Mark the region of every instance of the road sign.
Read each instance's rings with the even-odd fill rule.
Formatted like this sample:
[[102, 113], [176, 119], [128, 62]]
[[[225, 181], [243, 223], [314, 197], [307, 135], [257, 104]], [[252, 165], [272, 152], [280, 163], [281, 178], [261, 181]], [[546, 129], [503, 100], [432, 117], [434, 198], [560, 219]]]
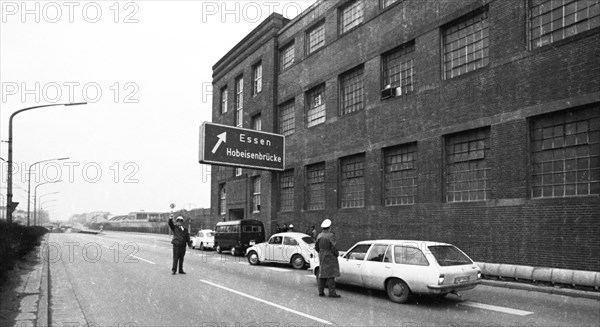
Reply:
[[285, 145], [285, 140], [283, 135], [217, 124], [208, 122], [204, 122], [200, 127], [200, 145], [199, 162], [207, 164], [224, 165], [238, 167], [244, 167], [268, 170], [276, 170], [280, 171], [284, 170]]

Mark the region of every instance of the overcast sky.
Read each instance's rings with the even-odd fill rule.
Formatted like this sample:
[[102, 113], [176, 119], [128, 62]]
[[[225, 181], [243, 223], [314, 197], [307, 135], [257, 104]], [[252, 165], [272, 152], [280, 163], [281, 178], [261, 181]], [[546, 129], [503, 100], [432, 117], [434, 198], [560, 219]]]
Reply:
[[[278, 1], [53, 1], [2, 1], [0, 33], [0, 75], [1, 87], [0, 118], [0, 157], [8, 161], [8, 134], [9, 116], [17, 110], [38, 105], [87, 101], [88, 105], [69, 107], [59, 106], [38, 109], [17, 114], [13, 121], [14, 201], [20, 202], [19, 209], [27, 211], [27, 169], [32, 166], [31, 185], [32, 202], [36, 184], [55, 181], [37, 187], [38, 203], [48, 210], [53, 220], [65, 220], [74, 214], [95, 211], [108, 211], [114, 215], [126, 214], [132, 211], [169, 211], [169, 203], [176, 203], [176, 209], [206, 208], [210, 207], [210, 167], [198, 163], [199, 127], [203, 121], [211, 121], [211, 96], [212, 66], [274, 10], [291, 19], [316, 1], [312, 0]], [[6, 163], [2, 161], [2, 206], [6, 201]], [[31, 165], [38, 161], [64, 157], [70, 159]]]

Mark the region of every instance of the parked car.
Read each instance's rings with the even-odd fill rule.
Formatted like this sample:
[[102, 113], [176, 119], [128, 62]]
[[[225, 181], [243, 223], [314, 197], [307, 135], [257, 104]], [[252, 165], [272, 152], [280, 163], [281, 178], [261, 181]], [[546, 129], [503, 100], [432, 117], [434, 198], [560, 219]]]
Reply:
[[217, 223], [215, 230], [215, 245], [217, 253], [222, 253], [222, 251], [229, 251], [234, 256], [245, 253], [247, 248], [254, 245], [265, 241], [265, 235], [264, 226], [262, 222], [258, 220], [245, 219], [241, 220], [226, 221]]
[[314, 239], [307, 234], [294, 232], [285, 232], [272, 235], [268, 241], [254, 245], [247, 249], [246, 254], [248, 261], [251, 265], [257, 265], [262, 262], [271, 262], [291, 264], [294, 269], [304, 269], [317, 254], [314, 249], [315, 243]]
[[[341, 276], [335, 280], [339, 283], [386, 291], [390, 300], [399, 303], [405, 303], [412, 293], [442, 296], [460, 291], [475, 288], [481, 281], [480, 268], [463, 252], [452, 244], [423, 241], [401, 240], [372, 240], [359, 242], [338, 257]], [[318, 278], [319, 268], [318, 256], [310, 261], [313, 272]]]
[[203, 250], [208, 249], [206, 248], [214, 249], [214, 235], [216, 233], [212, 230], [206, 229], [208, 230], [201, 230], [193, 237], [192, 238], [192, 248], [197, 248]]

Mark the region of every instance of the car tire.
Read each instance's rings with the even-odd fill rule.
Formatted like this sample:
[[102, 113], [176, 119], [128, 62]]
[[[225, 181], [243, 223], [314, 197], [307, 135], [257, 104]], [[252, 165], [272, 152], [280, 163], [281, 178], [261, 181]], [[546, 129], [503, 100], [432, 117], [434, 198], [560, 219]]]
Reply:
[[257, 265], [260, 263], [258, 255], [255, 251], [253, 251], [249, 253], [247, 259], [248, 257], [248, 262], [252, 265]]
[[217, 244], [216, 249], [217, 253], [221, 254], [222, 253], [222, 249], [219, 244], [218, 246]]
[[306, 262], [302, 256], [302, 255], [297, 254], [293, 256], [291, 260], [291, 263], [294, 269], [302, 269], [305, 267], [306, 263]]
[[391, 301], [398, 303], [406, 303], [408, 300], [411, 294], [410, 288], [408, 286], [405, 282], [397, 278], [393, 278], [388, 281], [386, 285], [386, 291], [388, 296]]
[[232, 247], [230, 251], [232, 256], [236, 256], [237, 254], [236, 248], [234, 247]]

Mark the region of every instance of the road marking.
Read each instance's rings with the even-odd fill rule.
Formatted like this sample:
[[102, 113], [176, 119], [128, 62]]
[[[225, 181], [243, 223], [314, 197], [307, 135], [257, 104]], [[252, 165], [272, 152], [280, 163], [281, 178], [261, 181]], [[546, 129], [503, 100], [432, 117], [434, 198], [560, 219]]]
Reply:
[[272, 271], [288, 272], [291, 270], [282, 268], [271, 267], [265, 267], [265, 269], [274, 270]]
[[231, 292], [248, 298], [256, 301], [261, 302], [292, 313], [307, 318], [311, 319], [324, 324], [333, 325], [333, 323], [298, 311], [282, 306], [272, 302], [255, 297], [217, 284], [204, 280], [199, 280], [202, 282], [222, 289]]
[[520, 316], [524, 316], [529, 315], [534, 313], [532, 312], [515, 309], [504, 307], [485, 304], [467, 301], [459, 303], [463, 305], [481, 309], [489, 310], [506, 313]]
[[154, 262], [150, 261], [146, 259], [144, 259], [140, 257], [133, 255], [128, 255], [131, 257], [147, 262], [151, 264], [157, 264]]

